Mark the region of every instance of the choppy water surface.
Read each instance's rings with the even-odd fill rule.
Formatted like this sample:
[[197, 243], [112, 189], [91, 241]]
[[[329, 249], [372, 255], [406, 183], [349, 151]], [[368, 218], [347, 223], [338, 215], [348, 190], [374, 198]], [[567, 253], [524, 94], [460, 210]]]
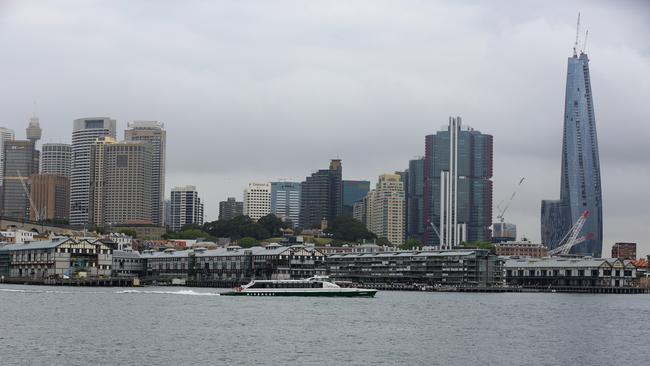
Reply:
[[373, 299], [220, 297], [217, 290], [168, 287], [150, 287], [137, 289], [54, 287], [0, 285], [0, 365], [148, 365], [235, 364], [365, 365], [370, 364], [396, 365], [612, 365], [635, 364], [647, 358], [647, 347], [650, 336], [650, 295], [480, 294], [381, 292]]

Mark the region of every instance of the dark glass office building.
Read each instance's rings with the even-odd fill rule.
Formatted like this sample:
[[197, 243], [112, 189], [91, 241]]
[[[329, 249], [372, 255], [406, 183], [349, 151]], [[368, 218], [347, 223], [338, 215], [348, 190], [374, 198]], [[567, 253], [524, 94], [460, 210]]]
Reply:
[[334, 218], [342, 213], [343, 201], [342, 168], [341, 160], [335, 159], [330, 162], [329, 169], [323, 169], [316, 172], [310, 176], [302, 183], [301, 188], [300, 225], [304, 228], [319, 228], [323, 219], [331, 222]]
[[599, 257], [602, 253], [602, 197], [598, 146], [590, 78], [588, 55], [582, 52], [578, 55], [574, 48], [574, 54], [568, 60], [562, 154], [560, 200], [543, 200], [541, 210], [541, 233], [543, 243], [551, 249], [557, 247], [561, 239], [574, 224], [586, 209], [590, 212], [579, 236], [587, 239], [572, 248], [571, 253]]
[[[460, 117], [450, 118], [450, 124], [447, 130], [438, 131], [435, 135], [425, 136], [425, 155], [423, 163], [424, 184], [423, 191], [423, 242], [427, 245], [441, 246], [439, 238], [431, 226], [432, 223], [440, 233], [455, 233], [447, 244], [450, 248], [462, 242], [491, 241], [492, 207], [493, 137], [467, 127], [461, 127]], [[452, 225], [442, 224], [441, 215], [453, 216]], [[441, 191], [441, 187], [446, 184], [449, 188]], [[454, 202], [447, 206], [450, 200]]]
[[352, 215], [354, 203], [359, 201], [363, 199], [368, 193], [370, 189], [370, 181], [358, 180], [342, 180], [343, 188], [343, 213]]
[[409, 160], [409, 168], [407, 171], [407, 178], [405, 182], [406, 206], [406, 235], [407, 239], [412, 238], [422, 240], [424, 229], [424, 222], [423, 218], [424, 208], [424, 158]]
[[20, 220], [29, 219], [29, 177], [34, 174], [38, 174], [39, 160], [39, 153], [35, 148], [31, 141], [14, 140], [4, 141], [4, 173], [2, 189], [2, 212], [4, 216]]

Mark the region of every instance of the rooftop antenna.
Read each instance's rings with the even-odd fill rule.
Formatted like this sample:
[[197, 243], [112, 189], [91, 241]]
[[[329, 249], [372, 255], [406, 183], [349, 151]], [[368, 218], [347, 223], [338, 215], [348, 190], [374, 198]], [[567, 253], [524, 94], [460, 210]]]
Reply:
[[588, 34], [588, 30], [586, 30], [585, 35], [585, 37], [583, 43], [583, 48], [582, 53], [587, 53], [587, 46]]
[[577, 51], [579, 39], [580, 21], [580, 11], [578, 14], [576, 30], [576, 34], [575, 41], [573, 49], [573, 55], [574, 57], [577, 56]]

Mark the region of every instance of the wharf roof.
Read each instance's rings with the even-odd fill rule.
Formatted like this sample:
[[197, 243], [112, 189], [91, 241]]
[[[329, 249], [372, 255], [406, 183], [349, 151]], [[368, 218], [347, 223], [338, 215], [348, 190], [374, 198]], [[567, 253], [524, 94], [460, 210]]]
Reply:
[[509, 259], [505, 261], [504, 266], [506, 268], [568, 268], [566, 267], [575, 268], [592, 268], [599, 267], [604, 264], [613, 265], [617, 260], [592, 258], [587, 259], [579, 258], [544, 258], [540, 259], [534, 258], [536, 259]]
[[137, 251], [133, 251], [113, 250], [113, 258], [126, 258], [139, 259], [141, 258], [141, 254]]
[[337, 253], [329, 255], [328, 258], [386, 258], [409, 257], [441, 257], [464, 256], [474, 255], [477, 252], [473, 250], [463, 250], [461, 251], [409, 251], [387, 252], [377, 252], [355, 253]]
[[73, 239], [65, 237], [56, 237], [52, 239], [44, 241], [36, 241], [28, 243], [9, 244], [0, 247], [0, 250], [12, 251], [21, 250], [31, 250], [48, 249], [55, 248], [60, 245]]
[[271, 246], [269, 247], [255, 246], [248, 248], [244, 248], [236, 247], [211, 249], [209, 250], [201, 248], [193, 250], [184, 250], [180, 251], [172, 250], [166, 250], [161, 252], [145, 253], [141, 254], [143, 258], [174, 258], [188, 257], [192, 252], [195, 257], [214, 257], [241, 256], [247, 254], [255, 256], [271, 255], [272, 256], [281, 254], [292, 249], [298, 249], [297, 246], [288, 247], [280, 246]]

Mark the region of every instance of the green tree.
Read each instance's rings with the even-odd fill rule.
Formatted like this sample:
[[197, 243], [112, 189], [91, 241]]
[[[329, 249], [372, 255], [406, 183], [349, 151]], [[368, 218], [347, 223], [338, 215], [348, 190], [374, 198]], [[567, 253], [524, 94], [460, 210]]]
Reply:
[[421, 242], [418, 240], [413, 238], [409, 238], [404, 244], [400, 245], [400, 249], [407, 250], [413, 250], [414, 248], [418, 248], [422, 246]]
[[392, 246], [392, 243], [386, 238], [381, 237], [383, 238], [379, 238], [376, 240], [376, 244], [382, 246]]
[[465, 242], [461, 242], [461, 246], [465, 248], [482, 249], [489, 250], [492, 254], [496, 254], [496, 250], [493, 244], [489, 242], [477, 241], [469, 243]]
[[258, 224], [268, 232], [270, 236], [278, 236], [282, 235], [281, 229], [287, 228], [287, 226], [280, 218], [273, 214], [269, 214], [257, 220], [257, 224]]
[[357, 242], [366, 239], [373, 239], [377, 236], [368, 231], [364, 224], [354, 218], [350, 215], [340, 215], [335, 218], [324, 232], [331, 234], [335, 240], [351, 242]]
[[239, 239], [237, 243], [240, 246], [243, 248], [249, 248], [255, 246], [259, 244], [259, 241], [252, 237], [244, 237], [240, 239]]
[[271, 233], [264, 227], [247, 216], [242, 215], [229, 220], [221, 220], [205, 223], [201, 229], [206, 232], [215, 237], [229, 237], [235, 240], [245, 237], [252, 237], [259, 240], [262, 240], [270, 237]]
[[137, 238], [137, 234], [136, 230], [132, 229], [122, 228], [124, 229], [119, 229], [118, 232], [129, 236], [132, 238]]

